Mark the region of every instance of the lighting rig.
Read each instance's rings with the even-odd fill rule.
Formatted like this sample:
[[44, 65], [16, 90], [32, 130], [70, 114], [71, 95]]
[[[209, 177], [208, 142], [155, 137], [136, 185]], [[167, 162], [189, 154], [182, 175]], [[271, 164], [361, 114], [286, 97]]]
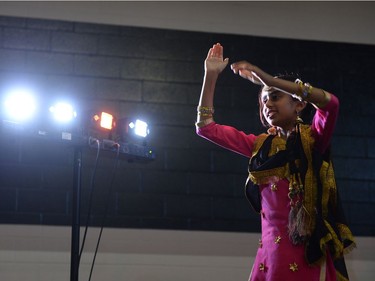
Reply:
[[110, 151], [117, 151], [117, 145], [119, 145], [121, 157], [133, 161], [149, 162], [155, 159], [155, 154], [152, 148], [147, 145], [147, 138], [150, 131], [147, 123], [139, 119], [123, 118], [117, 118], [109, 112], [98, 110], [86, 111], [79, 115], [77, 112], [73, 103], [69, 101], [51, 101], [48, 105], [44, 102], [38, 104], [37, 100], [33, 94], [24, 90], [14, 91], [3, 97], [1, 104], [1, 128], [7, 132], [12, 132], [23, 136], [62, 142], [67, 144], [96, 147], [96, 141], [99, 141], [101, 150]]
[[68, 100], [60, 101], [47, 101], [24, 89], [18, 89], [1, 96], [0, 105], [0, 131], [1, 135], [12, 134], [21, 137], [51, 141], [71, 145], [74, 149], [74, 159], [72, 224], [71, 259], [70, 281], [78, 281], [80, 256], [79, 252], [80, 242], [80, 201], [82, 154], [82, 148], [88, 147], [103, 150], [110, 154], [114, 152], [122, 158], [132, 162], [149, 162], [155, 160], [155, 153], [147, 144], [147, 138], [149, 134], [149, 127], [147, 123], [139, 119], [123, 118], [117, 118], [108, 111], [96, 110], [79, 114], [76, 110], [76, 105]]

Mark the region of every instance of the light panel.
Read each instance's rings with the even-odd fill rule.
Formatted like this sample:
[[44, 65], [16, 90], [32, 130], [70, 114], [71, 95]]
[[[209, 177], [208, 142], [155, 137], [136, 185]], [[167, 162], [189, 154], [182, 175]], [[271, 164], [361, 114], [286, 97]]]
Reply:
[[14, 121], [24, 121], [30, 119], [34, 116], [37, 107], [36, 105], [36, 101], [32, 93], [28, 91], [24, 90], [15, 90], [7, 95], [4, 101], [4, 110], [6, 117]]
[[148, 124], [145, 122], [138, 119], [134, 122], [130, 122], [129, 125], [129, 127], [133, 132], [136, 135], [142, 137], [146, 137], [149, 133]]
[[59, 102], [49, 108], [49, 110], [53, 116], [56, 121], [64, 123], [69, 122], [77, 116], [77, 114], [72, 105], [68, 103], [63, 102]]
[[113, 129], [115, 125], [115, 119], [113, 115], [104, 111], [94, 115], [92, 118], [92, 120], [96, 123], [95, 127], [98, 129], [104, 129], [109, 131]]
[[105, 112], [102, 112], [101, 115], [100, 126], [103, 128], [110, 130], [113, 128], [113, 115], [110, 114]]

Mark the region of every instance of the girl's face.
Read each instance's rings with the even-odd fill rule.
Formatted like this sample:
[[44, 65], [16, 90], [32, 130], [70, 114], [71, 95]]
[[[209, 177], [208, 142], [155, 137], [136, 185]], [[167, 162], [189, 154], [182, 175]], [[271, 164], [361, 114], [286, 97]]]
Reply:
[[272, 126], [280, 127], [284, 130], [288, 130], [293, 129], [297, 118], [297, 112], [300, 112], [304, 107], [304, 103], [295, 99], [293, 99], [291, 95], [276, 90], [270, 91], [264, 91], [261, 93], [262, 113], [266, 121]]

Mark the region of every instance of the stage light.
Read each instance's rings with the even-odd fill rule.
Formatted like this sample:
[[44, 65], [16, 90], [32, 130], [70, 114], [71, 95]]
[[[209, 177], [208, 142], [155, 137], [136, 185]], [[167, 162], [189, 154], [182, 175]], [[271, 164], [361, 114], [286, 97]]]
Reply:
[[145, 137], [149, 134], [148, 124], [145, 122], [138, 119], [134, 122], [130, 122], [128, 126], [129, 126], [130, 130], [131, 131], [136, 135], [144, 138]]
[[83, 114], [83, 133], [86, 136], [95, 138], [99, 140], [108, 139], [113, 141], [113, 132], [116, 125], [116, 119], [114, 115], [106, 111], [96, 110], [91, 110]]
[[37, 108], [35, 99], [31, 92], [24, 90], [15, 90], [6, 97], [4, 101], [4, 106], [5, 118], [10, 119], [9, 121], [20, 122], [25, 121], [33, 117]]
[[117, 137], [120, 141], [128, 143], [135, 143], [139, 144], [146, 145], [147, 136], [148, 136], [150, 132], [148, 123], [137, 118], [136, 120], [127, 118], [122, 118], [117, 121], [117, 125], [116, 130]]
[[114, 125], [113, 123], [114, 119], [113, 115], [110, 114], [105, 112], [102, 112], [101, 115], [100, 126], [103, 128], [110, 130], [112, 129]]
[[50, 113], [51, 113], [56, 121], [64, 123], [70, 122], [73, 119], [77, 117], [77, 114], [72, 105], [67, 103], [61, 102], [59, 102], [49, 108]]
[[115, 126], [115, 119], [113, 115], [109, 113], [105, 112], [100, 112], [102, 113], [96, 114], [93, 117], [94, 122], [98, 125], [95, 127], [99, 127], [106, 130], [112, 130]]

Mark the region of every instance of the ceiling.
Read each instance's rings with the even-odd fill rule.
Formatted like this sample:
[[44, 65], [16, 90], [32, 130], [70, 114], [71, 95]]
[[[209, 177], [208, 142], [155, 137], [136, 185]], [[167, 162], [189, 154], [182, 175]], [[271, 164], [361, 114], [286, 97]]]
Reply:
[[373, 29], [375, 25], [375, 2], [337, 1], [313, 1], [218, 1], [0, 1], [0, 15], [62, 20], [95, 23], [171, 29], [261, 36], [270, 37], [339, 42], [375, 45], [375, 33]]

